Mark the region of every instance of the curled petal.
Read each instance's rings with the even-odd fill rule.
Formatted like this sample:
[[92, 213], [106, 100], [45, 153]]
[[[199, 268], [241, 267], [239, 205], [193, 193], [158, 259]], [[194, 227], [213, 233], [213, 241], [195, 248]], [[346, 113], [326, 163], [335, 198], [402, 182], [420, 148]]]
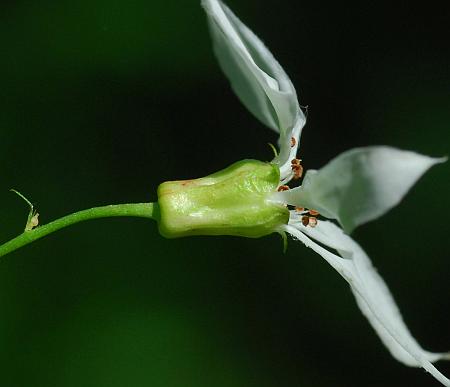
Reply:
[[[305, 123], [306, 119], [299, 106], [295, 89], [286, 73], [271, 53], [256, 35], [249, 29], [234, 15], [230, 9], [219, 0], [203, 0], [202, 4], [207, 14], [214, 46], [214, 50], [222, 69], [230, 81], [233, 89], [242, 102], [261, 122], [280, 133], [280, 154], [276, 162], [283, 165], [289, 158], [291, 151], [291, 140], [293, 136], [298, 144], [301, 129]], [[296, 152], [297, 145], [294, 146]]]
[[[284, 230], [302, 241], [320, 255], [347, 280], [361, 310], [377, 333], [384, 344], [396, 359], [409, 366], [422, 367], [431, 374], [445, 386], [450, 386], [450, 380], [438, 371], [431, 363], [441, 359], [448, 359], [448, 354], [440, 353], [434, 353], [424, 350], [411, 335], [387, 286], [372, 264], [369, 258], [357, 243], [331, 222], [320, 221], [316, 228], [309, 228], [299, 224], [287, 225]], [[333, 254], [307, 237], [307, 235], [321, 243], [337, 250], [340, 256]]]
[[281, 193], [284, 201], [293, 205], [315, 209], [328, 218], [337, 219], [348, 234], [357, 226], [379, 217], [398, 204], [419, 178], [432, 166], [446, 160], [425, 156], [414, 152], [401, 150], [384, 146], [374, 146], [372, 147], [358, 148], [342, 153], [318, 171], [309, 170], [306, 175], [301, 187]]

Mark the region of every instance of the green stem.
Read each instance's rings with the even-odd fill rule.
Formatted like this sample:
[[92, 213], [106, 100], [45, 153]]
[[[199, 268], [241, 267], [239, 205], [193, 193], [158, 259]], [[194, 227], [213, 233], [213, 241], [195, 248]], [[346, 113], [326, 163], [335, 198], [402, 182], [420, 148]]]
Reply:
[[157, 203], [138, 203], [134, 204], [126, 204], [112, 205], [97, 207], [76, 212], [58, 219], [52, 222], [25, 232], [0, 246], [0, 257], [43, 237], [58, 230], [76, 223], [92, 219], [110, 217], [143, 217], [158, 220], [159, 216], [159, 211]]

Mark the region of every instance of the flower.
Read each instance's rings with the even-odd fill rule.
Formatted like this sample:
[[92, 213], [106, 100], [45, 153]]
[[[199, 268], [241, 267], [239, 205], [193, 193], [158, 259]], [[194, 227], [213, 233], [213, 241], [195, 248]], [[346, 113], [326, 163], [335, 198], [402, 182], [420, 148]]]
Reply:
[[[434, 367], [433, 362], [450, 358], [448, 353], [433, 353], [422, 349], [407, 328], [388, 288], [361, 247], [348, 235], [355, 227], [377, 218], [399, 203], [416, 181], [432, 166], [445, 160], [385, 146], [376, 146], [353, 149], [338, 156], [318, 171], [308, 170], [300, 187], [290, 189], [286, 184], [301, 177], [303, 171], [300, 160], [296, 158], [301, 132], [307, 120], [300, 107], [294, 86], [283, 69], [266, 47], [220, 0], [203, 0], [202, 4], [207, 14], [216, 56], [233, 89], [244, 105], [264, 124], [279, 133], [279, 153], [271, 163], [249, 160], [239, 162], [218, 173], [199, 179], [164, 183], [157, 189], [161, 214], [159, 225], [161, 233], [168, 237], [192, 235], [239, 235], [249, 237], [258, 237], [274, 232], [290, 234], [323, 257], [349, 284], [359, 307], [392, 355], [401, 362], [409, 366], [422, 367], [444, 385], [450, 386], [450, 381]], [[329, 220], [317, 219], [319, 212], [322, 217], [336, 221], [342, 228]]]

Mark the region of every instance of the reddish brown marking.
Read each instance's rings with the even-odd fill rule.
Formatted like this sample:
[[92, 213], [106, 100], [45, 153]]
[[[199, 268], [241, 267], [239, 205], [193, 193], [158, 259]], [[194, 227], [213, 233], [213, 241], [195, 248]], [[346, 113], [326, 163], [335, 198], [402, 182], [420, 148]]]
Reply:
[[314, 217], [309, 217], [309, 220], [308, 225], [311, 227], [315, 227], [317, 224], [317, 219]]
[[297, 142], [295, 138], [293, 137], [291, 137], [290, 143], [291, 147], [292, 147], [296, 146]]
[[302, 177], [303, 173], [303, 168], [301, 164], [301, 159], [300, 159], [295, 158], [291, 160], [291, 168], [294, 174], [293, 179], [298, 179]]
[[306, 227], [307, 225], [308, 227], [309, 221], [310, 218], [307, 216], [303, 216], [301, 220], [303, 225]]
[[305, 209], [306, 208], [300, 207], [295, 207], [295, 211], [298, 212], [303, 212]]
[[319, 214], [319, 212], [315, 210], [310, 210], [308, 211], [311, 216], [318, 216]]
[[294, 174], [293, 179], [296, 180], [300, 179], [302, 177], [303, 173], [303, 167], [301, 165], [297, 165], [293, 164], [294, 165], [291, 165], [292, 170]]
[[289, 190], [290, 188], [290, 187], [286, 185], [281, 185], [283, 186], [279, 186], [277, 190], [278, 192], [285, 191]]

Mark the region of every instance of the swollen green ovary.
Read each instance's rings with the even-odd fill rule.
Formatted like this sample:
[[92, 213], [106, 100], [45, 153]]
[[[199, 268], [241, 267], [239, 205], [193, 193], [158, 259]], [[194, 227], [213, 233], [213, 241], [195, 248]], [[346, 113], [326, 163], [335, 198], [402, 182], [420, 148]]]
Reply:
[[212, 175], [203, 178], [191, 180], [166, 182], [160, 185], [158, 189], [158, 200], [161, 217], [159, 224], [160, 233], [165, 237], [172, 238], [193, 235], [232, 235], [248, 237], [259, 237], [272, 233], [276, 227], [282, 224], [286, 224], [289, 218], [289, 212], [284, 206], [267, 201], [268, 195], [276, 191], [279, 183], [279, 169], [273, 165], [254, 160], [245, 160], [236, 163], [225, 169]]

